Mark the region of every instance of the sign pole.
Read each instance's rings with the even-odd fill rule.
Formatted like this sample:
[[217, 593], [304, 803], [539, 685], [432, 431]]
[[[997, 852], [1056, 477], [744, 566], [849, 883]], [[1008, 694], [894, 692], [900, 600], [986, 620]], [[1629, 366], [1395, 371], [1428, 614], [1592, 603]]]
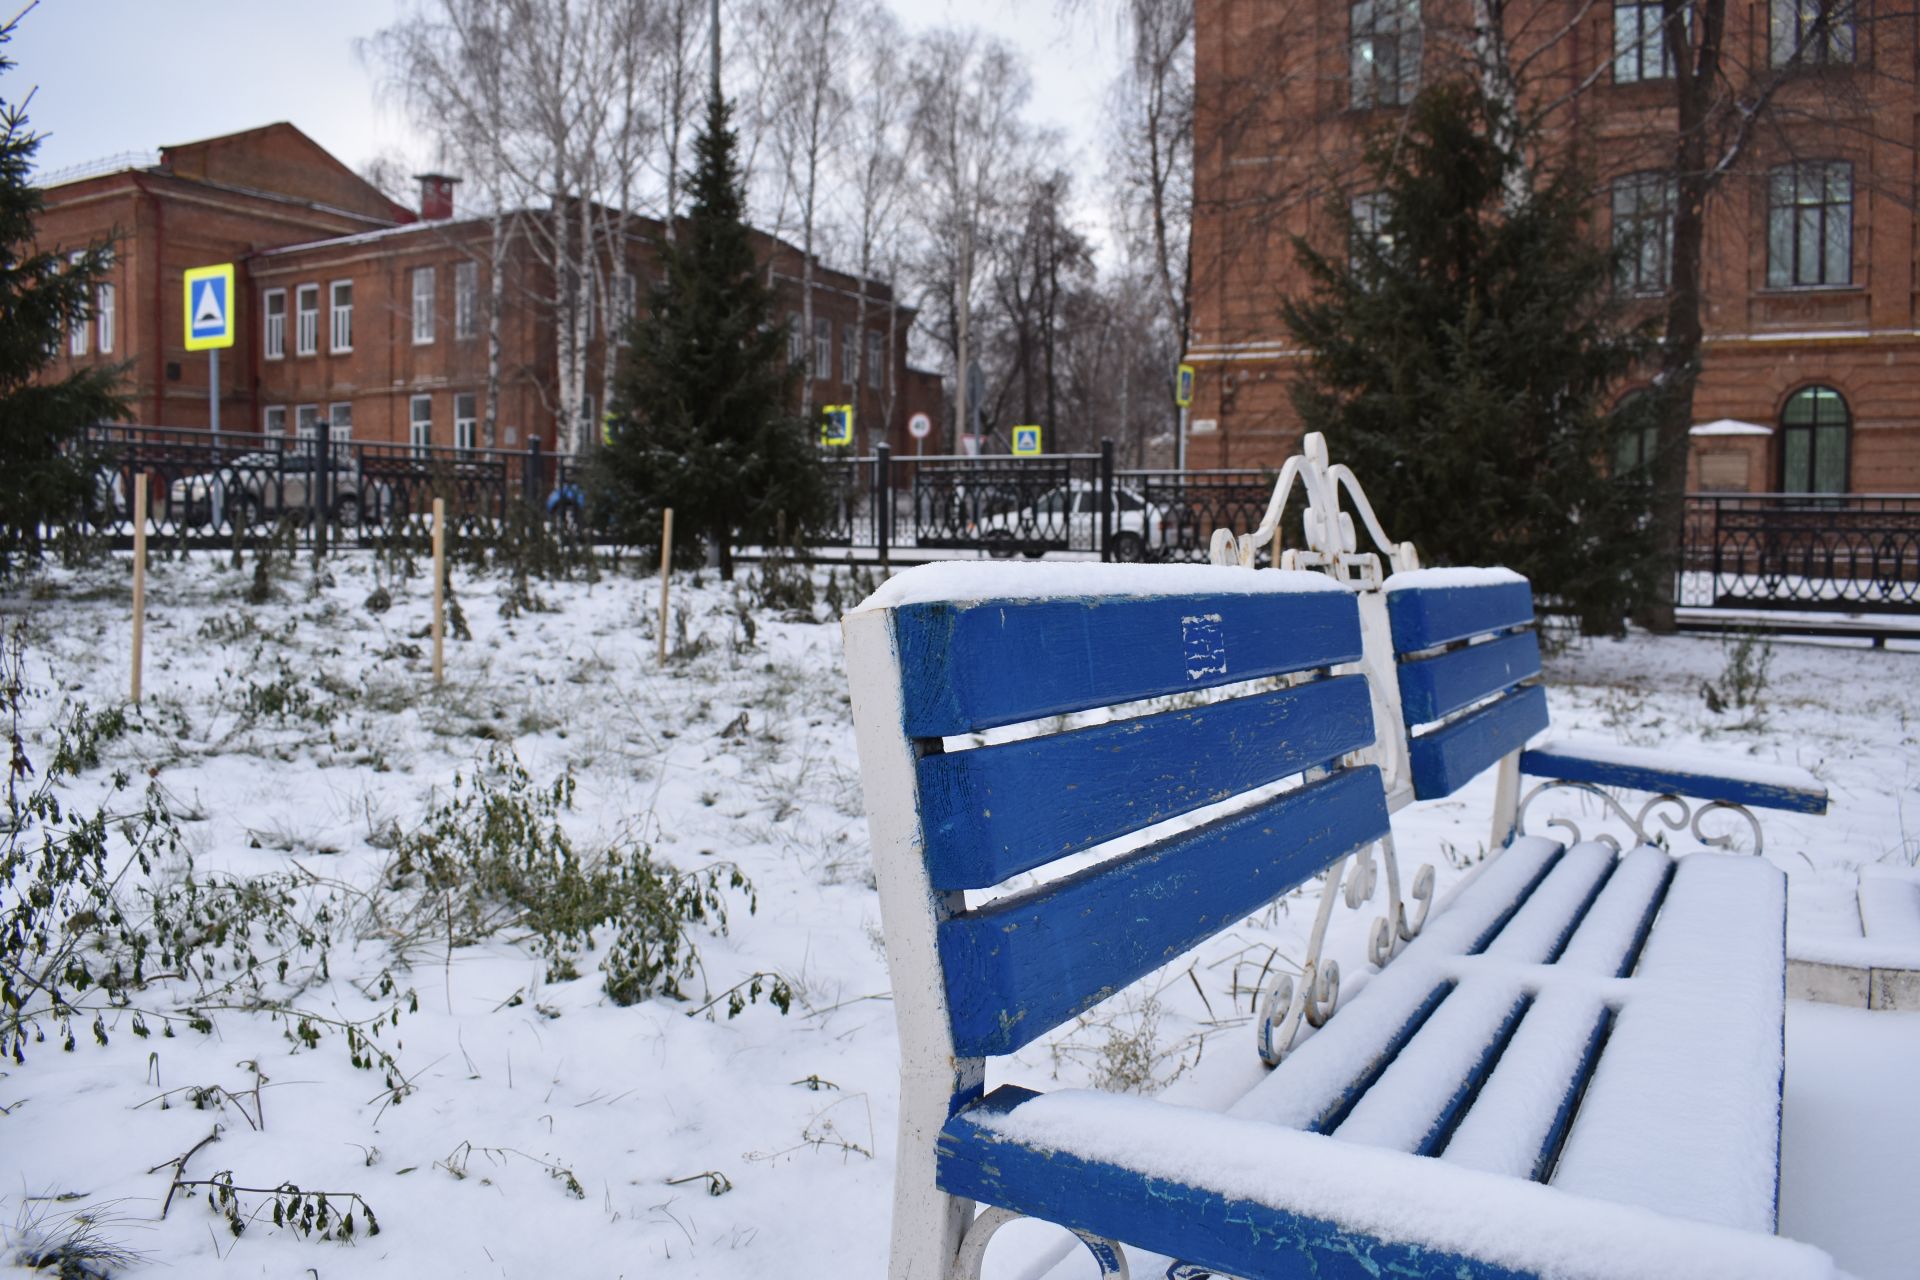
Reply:
[[210, 410], [211, 442], [215, 451], [215, 466], [219, 465], [217, 453], [220, 442], [220, 412], [221, 408], [220, 367], [220, 347], [209, 348]]

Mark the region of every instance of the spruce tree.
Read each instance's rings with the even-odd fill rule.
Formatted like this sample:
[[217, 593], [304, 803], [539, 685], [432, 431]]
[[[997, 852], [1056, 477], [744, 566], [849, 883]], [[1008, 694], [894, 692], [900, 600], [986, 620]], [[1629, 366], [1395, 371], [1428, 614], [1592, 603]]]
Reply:
[[1520, 148], [1504, 149], [1497, 139], [1515, 136], [1492, 104], [1462, 85], [1441, 85], [1420, 94], [1401, 130], [1371, 140], [1363, 169], [1373, 195], [1366, 220], [1344, 199], [1333, 209], [1346, 241], [1339, 255], [1319, 253], [1301, 239], [1295, 246], [1312, 282], [1311, 296], [1281, 301], [1285, 323], [1310, 354], [1290, 392], [1305, 429], [1325, 432], [1334, 457], [1350, 463], [1393, 537], [1414, 540], [1426, 564], [1509, 564], [1591, 633], [1614, 633], [1650, 585], [1654, 557], [1647, 473], [1613, 466], [1621, 440], [1653, 422], [1654, 397], [1635, 396], [1610, 413], [1606, 402], [1649, 346], [1649, 329], [1627, 325], [1612, 286], [1616, 258], [1597, 240], [1588, 220], [1590, 186], [1577, 168], [1529, 169]]
[[[28, 181], [40, 137], [30, 130], [24, 103], [0, 98], [0, 460], [0, 575], [39, 551], [41, 526], [77, 516], [85, 493], [86, 468], [74, 457], [73, 442], [83, 425], [119, 416], [125, 404], [116, 391], [119, 368], [82, 368], [57, 381], [41, 376], [54, 362], [71, 326], [90, 321], [96, 288], [110, 264], [110, 245], [97, 244], [74, 250], [36, 245], [36, 218], [43, 208], [40, 193]], [[10, 42], [18, 19], [0, 25], [0, 49]], [[0, 51], [0, 76], [15, 64]]]
[[794, 406], [797, 370], [787, 359], [785, 329], [774, 321], [773, 298], [743, 215], [744, 195], [729, 107], [716, 91], [695, 142], [696, 168], [689, 185], [690, 213], [657, 249], [661, 271], [647, 311], [634, 321], [606, 447], [599, 452], [599, 489], [615, 531], [635, 543], [656, 538], [662, 508], [675, 509], [676, 546], [717, 548], [721, 577], [732, 579], [734, 541], [765, 543], [801, 533], [821, 516], [826, 499], [821, 465]]

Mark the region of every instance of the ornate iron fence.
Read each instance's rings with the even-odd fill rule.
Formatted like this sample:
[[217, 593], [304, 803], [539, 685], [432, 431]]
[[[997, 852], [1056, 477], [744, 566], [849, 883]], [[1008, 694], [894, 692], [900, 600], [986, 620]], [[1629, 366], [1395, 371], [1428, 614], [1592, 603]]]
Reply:
[[1690, 495], [1677, 600], [1682, 606], [1813, 611], [1920, 612], [1920, 495], [1825, 495]]

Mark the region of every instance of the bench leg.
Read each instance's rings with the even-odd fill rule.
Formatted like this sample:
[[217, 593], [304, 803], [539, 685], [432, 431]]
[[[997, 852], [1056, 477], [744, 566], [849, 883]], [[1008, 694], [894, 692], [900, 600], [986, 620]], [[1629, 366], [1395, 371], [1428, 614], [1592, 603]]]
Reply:
[[1495, 853], [1507, 846], [1515, 834], [1521, 777], [1520, 768], [1520, 751], [1516, 750], [1501, 758], [1498, 766], [1489, 854]]

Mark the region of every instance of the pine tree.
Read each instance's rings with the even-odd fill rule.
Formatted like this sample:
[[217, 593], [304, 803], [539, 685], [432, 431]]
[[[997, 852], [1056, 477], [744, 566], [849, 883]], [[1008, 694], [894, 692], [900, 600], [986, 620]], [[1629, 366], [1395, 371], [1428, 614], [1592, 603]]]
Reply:
[[[118, 417], [125, 403], [115, 391], [120, 369], [80, 369], [55, 382], [43, 379], [71, 325], [89, 321], [96, 289], [110, 263], [110, 245], [96, 244], [70, 255], [59, 247], [41, 248], [35, 244], [35, 220], [43, 205], [28, 177], [40, 137], [30, 130], [24, 104], [0, 99], [0, 460], [0, 575], [39, 551], [41, 526], [78, 513], [85, 491], [86, 470], [74, 457], [71, 445], [81, 426]], [[18, 18], [0, 25], [0, 48], [11, 41]], [[0, 75], [15, 65], [0, 52]]]
[[1428, 564], [1506, 564], [1525, 574], [1588, 632], [1613, 633], [1650, 585], [1654, 553], [1646, 471], [1612, 466], [1623, 440], [1653, 423], [1653, 396], [1637, 396], [1610, 413], [1604, 404], [1649, 345], [1649, 329], [1627, 325], [1612, 288], [1615, 258], [1588, 225], [1588, 184], [1572, 165], [1543, 172], [1494, 140], [1514, 136], [1491, 117], [1496, 108], [1465, 86], [1441, 85], [1421, 94], [1402, 130], [1372, 140], [1363, 166], [1375, 192], [1368, 205], [1336, 205], [1349, 250], [1335, 258], [1295, 241], [1314, 286], [1310, 297], [1281, 302], [1285, 323], [1311, 354], [1290, 393], [1306, 429], [1325, 432], [1333, 455], [1351, 464], [1393, 537], [1412, 539]]
[[822, 516], [826, 491], [817, 453], [793, 408], [798, 370], [787, 361], [785, 328], [775, 323], [773, 299], [743, 216], [744, 198], [729, 107], [716, 92], [695, 143], [696, 168], [690, 182], [691, 209], [674, 238], [658, 244], [661, 273], [646, 313], [635, 319], [606, 447], [600, 452], [597, 480], [615, 531], [638, 543], [656, 537], [662, 508], [674, 508], [677, 546], [716, 548], [722, 578], [732, 579], [734, 541], [767, 543], [800, 533]]

